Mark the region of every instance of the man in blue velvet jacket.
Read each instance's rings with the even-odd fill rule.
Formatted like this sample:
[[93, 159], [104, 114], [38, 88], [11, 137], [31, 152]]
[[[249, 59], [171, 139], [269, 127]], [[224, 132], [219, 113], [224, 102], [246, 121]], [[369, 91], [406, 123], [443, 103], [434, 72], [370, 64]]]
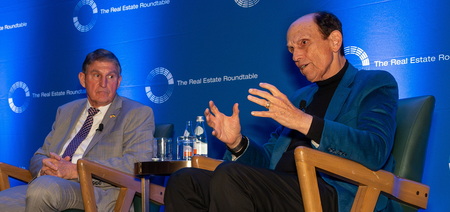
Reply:
[[[241, 134], [238, 104], [233, 105], [233, 115], [225, 116], [211, 100], [205, 114], [208, 125], [214, 129], [212, 134], [227, 145], [228, 150], [225, 155], [225, 160], [236, 161], [222, 164], [213, 172], [195, 169], [187, 169], [177, 172], [170, 178], [166, 193], [166, 211], [176, 211], [182, 208], [188, 211], [303, 211], [303, 205], [295, 167], [294, 150], [296, 146], [306, 146], [358, 162], [373, 170], [385, 169], [389, 171], [393, 170], [394, 162], [391, 154], [396, 126], [395, 121], [398, 97], [397, 81], [386, 71], [358, 71], [344, 58], [342, 25], [335, 15], [325, 12], [318, 12], [303, 16], [292, 23], [287, 34], [287, 47], [292, 54], [292, 58], [301, 72], [312, 84], [297, 91], [293, 98], [289, 99], [274, 86], [266, 83], [259, 84], [264, 90], [250, 88], [248, 100], [265, 107], [266, 111], [252, 111], [253, 116], [271, 118], [279, 123], [280, 127], [272, 133], [269, 141], [262, 147]], [[326, 175], [322, 174], [318, 176], [320, 194], [324, 211], [350, 211], [357, 187]], [[380, 197], [375, 211], [389, 211], [396, 210], [394, 205], [386, 197]]]

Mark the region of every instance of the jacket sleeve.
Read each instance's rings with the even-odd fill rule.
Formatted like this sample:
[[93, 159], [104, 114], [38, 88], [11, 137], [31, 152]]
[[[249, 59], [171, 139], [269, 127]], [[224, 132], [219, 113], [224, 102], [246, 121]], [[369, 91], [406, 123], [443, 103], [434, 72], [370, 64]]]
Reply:
[[150, 107], [142, 106], [137, 108], [130, 110], [125, 114], [123, 114], [126, 118], [116, 124], [110, 133], [99, 142], [87, 153], [83, 157], [89, 160], [129, 173], [134, 173], [134, 165], [136, 162], [147, 161], [151, 160], [153, 152], [152, 144], [155, 127], [153, 111]]
[[[269, 157], [261, 146], [255, 142], [249, 139], [249, 143], [244, 153], [235, 160], [237, 162], [249, 165], [266, 168], [269, 166]], [[223, 160], [231, 161], [233, 156], [229, 150], [226, 150]]]
[[51, 148], [56, 145], [55, 142], [55, 128], [62, 125], [62, 122], [67, 121], [67, 119], [63, 119], [61, 115], [62, 107], [59, 107], [57, 110], [56, 117], [54, 123], [53, 123], [51, 132], [49, 133], [45, 139], [44, 143], [34, 154], [30, 160], [30, 165], [29, 169], [33, 177], [36, 177], [39, 173], [39, 172], [42, 168], [42, 160], [46, 158], [48, 158], [49, 153], [51, 152]]
[[392, 149], [396, 125], [396, 115], [398, 99], [398, 90], [396, 81], [388, 72], [380, 71], [360, 71], [359, 78], [354, 81], [352, 92], [348, 97], [345, 105], [342, 109], [342, 113], [334, 120], [325, 119], [325, 122], [320, 145], [319, 150], [358, 162], [373, 170], [381, 169], [388, 159]]

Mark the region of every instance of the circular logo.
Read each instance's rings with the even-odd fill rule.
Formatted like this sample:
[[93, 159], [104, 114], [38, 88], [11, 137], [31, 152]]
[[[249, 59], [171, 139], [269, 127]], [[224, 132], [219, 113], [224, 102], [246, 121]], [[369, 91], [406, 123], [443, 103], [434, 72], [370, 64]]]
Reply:
[[24, 112], [27, 108], [29, 104], [30, 100], [30, 92], [28, 87], [24, 82], [20, 81], [18, 81], [12, 85], [9, 91], [8, 100], [9, 105], [12, 111], [16, 113], [20, 113]]
[[145, 87], [145, 91], [147, 96], [149, 100], [157, 104], [161, 104], [169, 99], [173, 92], [174, 86], [174, 80], [172, 75], [168, 69], [161, 67], [159, 67], [152, 70], [147, 77], [146, 82], [147, 85], [150, 85]]
[[96, 3], [92, 0], [80, 0], [76, 6], [73, 13], [73, 22], [76, 29], [81, 32], [86, 32], [90, 30], [94, 27], [97, 18], [98, 10]]
[[370, 61], [368, 57], [368, 56], [364, 50], [356, 46], [347, 46], [349, 47], [345, 47], [344, 50], [345, 55], [356, 55], [360, 60], [362, 64], [362, 66], [361, 68], [369, 69]]
[[235, 0], [236, 4], [237, 4], [241, 7], [245, 8], [249, 8], [254, 6], [259, 3], [259, 0]]

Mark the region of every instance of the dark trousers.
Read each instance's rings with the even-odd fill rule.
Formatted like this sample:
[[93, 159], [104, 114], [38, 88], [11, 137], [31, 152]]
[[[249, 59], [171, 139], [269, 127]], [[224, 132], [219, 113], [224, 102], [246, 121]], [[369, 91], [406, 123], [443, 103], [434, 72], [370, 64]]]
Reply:
[[[166, 188], [165, 199], [165, 208], [167, 212], [192, 211], [240, 211], [304, 211], [297, 175], [289, 174], [261, 168], [257, 168], [233, 162], [225, 162], [218, 166], [215, 172], [192, 168], [186, 168], [178, 171], [171, 175]], [[320, 177], [318, 177], [319, 187], [323, 211], [337, 211], [337, 195], [335, 189], [329, 185]]]

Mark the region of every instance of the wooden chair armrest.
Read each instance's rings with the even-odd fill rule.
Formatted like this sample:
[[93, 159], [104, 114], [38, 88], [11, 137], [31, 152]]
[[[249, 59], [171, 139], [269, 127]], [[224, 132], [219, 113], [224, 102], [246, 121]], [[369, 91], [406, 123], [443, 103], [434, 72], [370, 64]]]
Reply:
[[429, 190], [430, 190], [429, 186], [418, 182], [398, 177], [396, 177], [396, 182], [395, 182], [393, 190], [391, 194], [394, 198], [407, 204], [417, 208], [426, 209], [427, 207]]
[[[302, 195], [305, 201], [305, 207], [306, 211], [321, 211], [319, 192], [317, 187], [316, 170], [327, 174], [356, 185], [359, 186], [358, 192], [352, 207], [352, 211], [373, 211], [380, 192], [386, 193], [388, 197], [398, 200], [418, 208], [426, 208], [428, 197], [429, 187], [425, 185], [409, 180], [400, 178], [389, 172], [383, 170], [373, 171], [356, 162], [306, 147], [297, 147], [295, 151], [295, 158]], [[306, 208], [310, 206], [311, 204], [311, 208]]]
[[[120, 188], [120, 192], [115, 207], [115, 211], [129, 211], [136, 193], [140, 195], [141, 189], [141, 184], [140, 179], [131, 174], [120, 171], [88, 160], [80, 159], [77, 163], [78, 170], [84, 205], [87, 212], [92, 212], [97, 211], [94, 190], [92, 183], [93, 178], [109, 183]], [[150, 199], [160, 204], [163, 204], [164, 187], [150, 183]]]
[[192, 167], [197, 168], [213, 171], [215, 170], [217, 166], [223, 162], [223, 160], [220, 160], [207, 157], [203, 156], [193, 156], [192, 159]]
[[21, 168], [4, 163], [0, 163], [0, 191], [10, 188], [9, 177], [19, 180], [26, 183], [30, 182], [32, 180], [32, 176], [29, 170]]

